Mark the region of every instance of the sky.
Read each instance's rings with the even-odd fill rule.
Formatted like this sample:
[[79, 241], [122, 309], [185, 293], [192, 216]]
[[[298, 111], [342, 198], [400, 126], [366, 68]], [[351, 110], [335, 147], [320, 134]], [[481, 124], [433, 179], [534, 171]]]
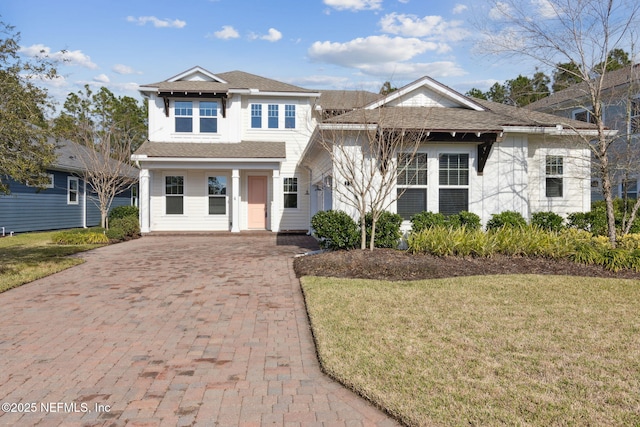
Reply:
[[475, 47], [473, 19], [482, 19], [491, 12], [478, 6], [479, 0], [295, 0], [101, 0], [0, 0], [0, 20], [20, 33], [21, 54], [27, 57], [44, 52], [52, 58], [65, 60], [56, 67], [62, 77], [46, 84], [50, 93], [62, 104], [68, 93], [80, 91], [85, 84], [95, 87], [105, 86], [116, 94], [140, 98], [137, 86], [165, 80], [195, 66], [200, 66], [215, 74], [236, 69], [311, 89], [363, 89], [378, 92], [385, 80], [399, 87], [427, 75], [463, 93], [474, 87], [486, 90], [494, 83], [524, 75], [533, 75], [534, 67], [484, 54]]

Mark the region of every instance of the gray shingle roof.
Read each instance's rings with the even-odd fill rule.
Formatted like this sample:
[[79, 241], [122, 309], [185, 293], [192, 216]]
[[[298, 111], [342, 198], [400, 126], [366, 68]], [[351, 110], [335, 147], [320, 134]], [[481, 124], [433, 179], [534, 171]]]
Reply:
[[[75, 172], [82, 172], [88, 165], [95, 164], [95, 158], [89, 154], [89, 148], [68, 140], [63, 140], [55, 141], [52, 137], [49, 142], [56, 145], [55, 152], [57, 157], [52, 166], [53, 169]], [[138, 177], [138, 169], [126, 163], [122, 170], [126, 172], [126, 176], [133, 177]], [[117, 162], [113, 159], [107, 159], [111, 162]]]
[[244, 141], [237, 143], [184, 143], [154, 142], [146, 141], [133, 155], [145, 155], [149, 157], [203, 158], [210, 159], [275, 159], [286, 158], [286, 146], [285, 142], [266, 142]]
[[501, 132], [505, 126], [534, 126], [553, 127], [559, 124], [568, 127], [579, 129], [596, 129], [593, 124], [563, 118], [552, 115], [485, 101], [475, 100], [488, 110], [478, 111], [462, 108], [420, 107], [386, 107], [370, 110], [357, 110], [329, 119], [326, 123], [339, 123], [378, 124], [385, 128], [402, 129], [427, 129], [432, 131], [463, 132]]
[[[528, 105], [525, 108], [532, 110], [547, 111], [563, 107], [564, 106], [568, 107], [572, 105], [576, 106], [585, 104], [582, 100], [589, 95], [588, 85], [587, 81], [570, 86], [566, 89], [554, 93], [549, 96]], [[626, 87], [630, 81], [637, 81], [640, 77], [640, 64], [636, 64], [619, 70], [608, 72], [604, 75], [603, 87], [603, 91], [611, 91], [615, 92], [617, 89]]]
[[165, 81], [144, 85], [144, 87], [149, 87], [156, 88], [161, 92], [168, 92], [172, 91], [179, 92], [227, 93], [230, 89], [257, 89], [261, 91], [286, 92], [306, 92], [313, 93], [313, 91], [296, 86], [271, 79], [240, 71], [231, 71], [222, 73], [214, 74], [225, 81], [227, 83], [207, 81]]
[[381, 95], [368, 91], [356, 90], [318, 90], [321, 94], [319, 102], [320, 106], [325, 110], [349, 110], [362, 107], [383, 97]]

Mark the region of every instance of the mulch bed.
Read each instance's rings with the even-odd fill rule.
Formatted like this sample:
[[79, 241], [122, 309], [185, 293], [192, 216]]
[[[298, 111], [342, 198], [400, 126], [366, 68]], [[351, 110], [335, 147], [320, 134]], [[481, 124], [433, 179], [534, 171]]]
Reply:
[[298, 257], [294, 261], [294, 268], [298, 277], [307, 275], [350, 278], [379, 279], [397, 281], [479, 275], [512, 274], [545, 274], [613, 278], [640, 279], [640, 272], [629, 270], [615, 272], [609, 271], [600, 266], [578, 264], [568, 260], [553, 260], [541, 258], [496, 256], [490, 258], [456, 257], [439, 257], [428, 255], [414, 255], [404, 251], [385, 249], [377, 249], [373, 251], [365, 250], [336, 251]]

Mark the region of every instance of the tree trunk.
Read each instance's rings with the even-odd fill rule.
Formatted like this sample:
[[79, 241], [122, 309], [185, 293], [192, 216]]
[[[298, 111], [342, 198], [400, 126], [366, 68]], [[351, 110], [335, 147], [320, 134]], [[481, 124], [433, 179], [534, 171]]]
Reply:
[[370, 251], [373, 251], [375, 248], [375, 237], [376, 225], [377, 221], [374, 215], [372, 215], [372, 220], [371, 233], [369, 247]]
[[[616, 237], [615, 216], [611, 183], [611, 179], [608, 173], [602, 173], [602, 187], [603, 197], [605, 201], [607, 221], [607, 233], [609, 240], [614, 248], [616, 244]], [[601, 161], [605, 162], [601, 167], [602, 172], [608, 172], [607, 169], [606, 159]]]
[[101, 209], [101, 227], [107, 229], [108, 227], [107, 221], [108, 215], [108, 211], [106, 210]]

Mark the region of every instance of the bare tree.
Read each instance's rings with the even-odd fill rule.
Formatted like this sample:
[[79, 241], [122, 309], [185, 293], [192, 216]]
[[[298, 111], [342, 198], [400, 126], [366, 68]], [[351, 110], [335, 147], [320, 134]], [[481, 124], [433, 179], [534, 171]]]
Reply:
[[[608, 238], [615, 246], [616, 234], [612, 187], [613, 168], [609, 154], [614, 139], [605, 125], [603, 112], [605, 77], [608, 71], [607, 63], [614, 59], [608, 53], [632, 45], [633, 29], [638, 23], [640, 4], [635, 0], [544, 0], [527, 2], [519, 0], [486, 0], [491, 8], [489, 15], [491, 19], [479, 25], [484, 37], [481, 45], [486, 51], [523, 57], [528, 57], [553, 69], [560, 67], [559, 71], [584, 82], [582, 95], [587, 100], [583, 106], [589, 113], [591, 120], [597, 127], [597, 137], [593, 140], [575, 133], [592, 152], [596, 170], [601, 178], [602, 193], [606, 204]], [[574, 64], [574, 66], [563, 68], [562, 64]]]
[[360, 219], [361, 249], [367, 249], [365, 216], [370, 213], [372, 221], [369, 249], [373, 250], [375, 246], [376, 225], [382, 213], [401, 196], [403, 190], [397, 190], [396, 184], [399, 171], [414, 160], [420, 144], [426, 139], [427, 130], [403, 125], [403, 115], [398, 111], [404, 107], [388, 107], [371, 110], [361, 109], [352, 111], [320, 125], [319, 143], [328, 154], [333, 166], [334, 189], [338, 194], [342, 202], [353, 208]]

